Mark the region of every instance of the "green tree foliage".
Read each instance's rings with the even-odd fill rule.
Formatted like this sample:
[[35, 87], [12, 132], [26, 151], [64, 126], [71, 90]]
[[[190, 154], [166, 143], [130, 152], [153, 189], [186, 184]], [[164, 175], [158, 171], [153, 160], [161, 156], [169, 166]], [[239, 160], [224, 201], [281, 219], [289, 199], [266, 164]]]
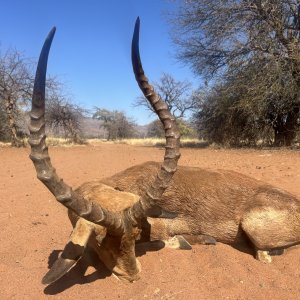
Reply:
[[255, 145], [259, 140], [263, 140], [267, 145], [272, 143], [278, 146], [286, 145], [290, 145], [295, 137], [296, 133], [299, 128], [299, 87], [289, 71], [281, 68], [281, 66], [276, 64], [270, 64], [263, 69], [259, 64], [249, 64], [238, 73], [234, 73], [230, 76], [227, 76], [227, 80], [216, 86], [201, 97], [198, 102], [198, 111], [194, 116], [196, 126], [202, 136], [212, 142], [234, 145]]
[[147, 129], [147, 133], [146, 135], [147, 137], [156, 138], [164, 138], [165, 133], [162, 125], [160, 120], [154, 120], [156, 121], [152, 121], [149, 125], [148, 123]]
[[[155, 120], [148, 125], [147, 130], [147, 137], [165, 138], [165, 133], [162, 125], [160, 121], [159, 120]], [[195, 131], [190, 124], [182, 119], [177, 119], [176, 122], [177, 124], [182, 138], [193, 138], [197, 135]]]
[[266, 62], [261, 63], [261, 59], [257, 60], [253, 60], [240, 70], [228, 77], [229, 87], [229, 91], [238, 95], [238, 104], [236, 104], [240, 111], [249, 116], [249, 125], [255, 126], [253, 133], [257, 132], [256, 136], [259, 137], [266, 132], [272, 133], [273, 144], [277, 146], [289, 146], [293, 141], [299, 128], [299, 119], [300, 93], [299, 86], [296, 79], [293, 75], [293, 71], [289, 63], [279, 63], [274, 60], [270, 60]]
[[210, 94], [200, 99], [198, 103], [198, 112], [195, 116], [199, 129], [213, 140], [218, 142], [241, 143], [251, 144], [261, 138], [270, 139], [277, 145], [290, 145], [294, 139], [299, 128], [299, 120], [300, 52], [300, 2], [295, 0], [268, 0], [240, 1], [234, 0], [226, 1], [191, 0], [183, 2], [176, 19], [174, 37], [180, 49], [179, 57], [191, 65], [196, 73], [210, 80], [213, 87]]
[[182, 138], [195, 138], [197, 135], [194, 128], [193, 128], [192, 124], [188, 122], [183, 119], [177, 119], [176, 122], [180, 132]]
[[242, 145], [256, 145], [257, 141], [261, 138], [267, 141], [269, 137], [268, 132], [264, 132], [261, 127], [262, 125], [259, 118], [240, 107], [239, 99], [233, 95], [227, 95], [226, 90], [223, 86], [219, 88], [214, 88], [214, 90], [209, 92], [202, 100], [198, 112], [194, 114], [194, 122], [199, 133], [200, 137], [210, 142], [214, 142], [220, 144], [233, 146]]
[[107, 132], [107, 139], [112, 140], [128, 138], [134, 137], [136, 133], [136, 123], [131, 119], [126, 116], [124, 112], [116, 110], [110, 111], [106, 109], [103, 109], [96, 107], [92, 118], [102, 121], [102, 126]]

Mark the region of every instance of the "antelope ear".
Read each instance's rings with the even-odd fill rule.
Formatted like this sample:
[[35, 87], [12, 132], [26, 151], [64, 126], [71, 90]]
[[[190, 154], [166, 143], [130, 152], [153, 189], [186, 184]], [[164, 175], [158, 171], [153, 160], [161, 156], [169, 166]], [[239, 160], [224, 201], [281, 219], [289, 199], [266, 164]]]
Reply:
[[77, 260], [70, 259], [66, 258], [63, 258], [61, 254], [60, 256], [55, 262], [51, 268], [42, 279], [42, 284], [46, 284], [47, 285], [52, 283], [56, 281], [63, 276], [71, 269], [75, 266], [78, 261], [80, 260], [81, 256], [77, 258]]
[[42, 284], [50, 284], [54, 282], [63, 276], [72, 268], [73, 268], [80, 259], [84, 253], [86, 247], [90, 237], [93, 231], [93, 227], [88, 223], [84, 220], [80, 218], [77, 222], [74, 228], [70, 237], [70, 241], [66, 245], [63, 251], [59, 257], [55, 262], [51, 268], [42, 279]]
[[176, 236], [179, 243], [179, 249], [184, 250], [191, 250], [192, 248], [192, 247], [188, 241], [182, 236], [180, 235], [178, 235]]

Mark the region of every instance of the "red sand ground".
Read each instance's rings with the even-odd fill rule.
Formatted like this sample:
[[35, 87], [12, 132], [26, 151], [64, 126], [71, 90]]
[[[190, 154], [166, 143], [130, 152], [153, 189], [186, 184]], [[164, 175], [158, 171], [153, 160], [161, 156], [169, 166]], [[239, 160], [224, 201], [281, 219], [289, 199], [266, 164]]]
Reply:
[[[219, 243], [215, 246], [194, 246], [192, 251], [185, 251], [166, 249], [142, 252], [146, 249], [138, 249], [142, 266], [141, 280], [131, 284], [126, 284], [117, 280], [99, 262], [98, 269], [88, 265], [88, 261], [83, 259], [69, 274], [51, 286], [45, 287], [39, 282], [48, 269], [48, 258], [52, 262], [67, 241], [71, 228], [66, 211], [36, 178], [35, 170], [28, 157], [29, 149], [20, 149], [0, 148], [0, 289], [0, 299], [42, 299], [51, 297], [55, 299], [300, 299], [300, 249], [294, 249], [281, 256], [273, 257], [273, 264], [267, 265], [255, 260], [251, 254], [238, 251], [230, 246]], [[180, 164], [213, 169], [231, 169], [265, 181], [284, 189], [300, 197], [300, 152], [284, 150], [277, 151], [192, 149], [183, 149]], [[122, 145], [105, 145], [67, 148], [52, 148], [50, 151], [53, 163], [59, 174], [75, 188], [85, 181], [106, 177], [133, 165], [149, 160], [160, 161], [163, 155], [163, 149]]]

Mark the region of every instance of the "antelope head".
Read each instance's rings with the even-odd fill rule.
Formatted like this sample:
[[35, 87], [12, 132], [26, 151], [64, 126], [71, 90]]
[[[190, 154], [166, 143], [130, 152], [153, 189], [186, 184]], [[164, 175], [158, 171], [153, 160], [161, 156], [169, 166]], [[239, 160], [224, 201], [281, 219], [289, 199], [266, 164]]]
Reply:
[[[148, 190], [142, 195], [134, 195], [134, 200], [130, 206], [120, 210], [104, 208], [99, 202], [88, 199], [81, 193], [73, 189], [59, 177], [52, 165], [46, 144], [45, 125], [45, 87], [48, 56], [56, 28], [52, 29], [45, 41], [41, 51], [37, 67], [32, 100], [32, 109], [30, 115], [30, 136], [29, 143], [31, 147], [30, 157], [36, 169], [38, 179], [43, 183], [61, 204], [68, 208], [71, 213], [90, 222], [95, 228], [103, 228], [102, 236], [97, 245], [100, 255], [106, 265], [120, 277], [132, 281], [138, 279], [140, 270], [135, 254], [135, 241], [139, 235], [142, 220], [148, 216], [153, 217], [174, 218], [176, 214], [165, 211], [157, 204], [168, 185], [177, 168], [177, 163], [180, 156], [179, 150], [180, 136], [173, 117], [170, 113], [167, 106], [156, 93], [144, 74], [139, 53], [139, 28], [140, 22], [138, 17], [135, 26], [132, 42], [132, 64], [136, 80], [143, 93], [157, 114], [164, 127], [166, 140], [164, 159], [160, 169], [155, 180]], [[65, 268], [59, 276], [55, 275], [51, 280], [46, 278], [43, 283], [51, 283], [69, 270], [72, 264], [64, 260]], [[112, 193], [111, 203], [115, 203], [113, 198], [123, 196], [115, 189]], [[71, 240], [70, 247], [75, 246]]]

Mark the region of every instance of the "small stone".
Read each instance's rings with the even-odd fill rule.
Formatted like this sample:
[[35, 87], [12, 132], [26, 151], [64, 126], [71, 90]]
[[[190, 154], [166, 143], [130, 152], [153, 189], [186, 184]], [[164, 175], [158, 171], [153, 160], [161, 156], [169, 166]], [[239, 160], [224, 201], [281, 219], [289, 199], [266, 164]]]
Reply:
[[158, 295], [160, 293], [160, 289], [158, 288], [156, 288], [154, 292], [154, 295]]

